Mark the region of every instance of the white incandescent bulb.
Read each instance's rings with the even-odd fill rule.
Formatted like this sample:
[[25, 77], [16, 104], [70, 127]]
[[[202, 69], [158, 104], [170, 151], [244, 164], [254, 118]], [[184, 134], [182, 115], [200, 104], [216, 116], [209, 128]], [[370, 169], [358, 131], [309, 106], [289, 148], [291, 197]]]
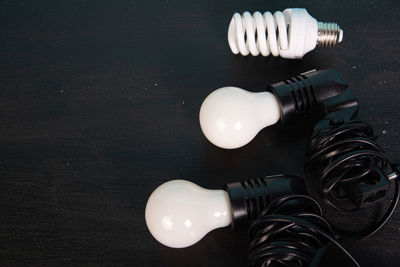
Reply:
[[267, 92], [262, 92], [252, 93], [236, 87], [223, 87], [211, 93], [204, 101], [201, 107], [199, 116], [201, 128], [204, 134], [210, 142], [222, 148], [231, 149], [238, 148], [247, 144], [255, 137], [260, 130], [279, 121], [280, 117], [280, 106], [274, 94]]
[[175, 248], [183, 248], [194, 244], [204, 237], [207, 233], [214, 229], [230, 225], [232, 220], [228, 193], [223, 190], [210, 190], [200, 187], [193, 183], [183, 180], [172, 180], [161, 185], [152, 193], [146, 205], [145, 216], [147, 226], [154, 238], [164, 245]]

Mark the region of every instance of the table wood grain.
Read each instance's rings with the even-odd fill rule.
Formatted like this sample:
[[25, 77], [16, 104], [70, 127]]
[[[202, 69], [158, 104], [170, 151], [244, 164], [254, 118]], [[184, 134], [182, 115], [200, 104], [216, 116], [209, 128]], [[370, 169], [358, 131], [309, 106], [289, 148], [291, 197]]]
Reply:
[[[263, 129], [249, 145], [233, 151], [222, 150], [210, 144], [202, 134], [198, 119], [199, 108], [204, 98], [215, 89], [230, 85], [261, 92], [267, 85], [312, 69], [334, 68], [341, 71], [360, 101], [360, 118], [373, 125], [381, 144], [394, 159], [400, 159], [399, 122], [400, 101], [399, 26], [400, 5], [398, 0], [368, 1], [239, 1], [235, 0], [93, 1], [13, 1], [0, 2], [0, 266], [246, 266], [248, 242], [246, 230], [233, 232], [228, 228], [215, 230], [194, 246], [183, 249], [170, 249], [156, 242], [145, 227], [144, 210], [148, 196], [160, 184], [171, 179], [188, 179], [206, 188], [219, 189], [226, 183], [247, 178], [283, 173], [302, 175], [306, 148], [315, 121], [300, 122], [286, 127], [275, 126]], [[288, 7], [305, 7], [316, 20], [336, 21], [344, 30], [344, 41], [334, 49], [318, 48], [300, 60], [234, 56], [227, 45], [227, 27], [234, 11], [277, 11]], [[363, 266], [397, 266], [400, 249], [400, 215], [398, 209], [386, 226], [372, 238], [343, 244]], [[325, 257], [323, 266], [346, 266], [350, 263], [340, 251], [330, 247]], [[364, 218], [363, 213], [350, 217], [355, 222]]]

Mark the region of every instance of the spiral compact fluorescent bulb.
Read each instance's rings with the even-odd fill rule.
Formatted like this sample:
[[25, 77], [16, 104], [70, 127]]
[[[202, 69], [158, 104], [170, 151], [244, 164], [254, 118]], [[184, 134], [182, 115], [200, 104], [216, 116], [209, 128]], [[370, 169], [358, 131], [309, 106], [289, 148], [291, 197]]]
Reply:
[[226, 190], [213, 190], [205, 189], [193, 183], [183, 180], [172, 180], [161, 185], [152, 193], [147, 202], [145, 213], [146, 224], [153, 237], [161, 243], [167, 246], [175, 248], [181, 248], [193, 245], [214, 229], [231, 225], [233, 229], [239, 228], [255, 218], [269, 203], [274, 198], [291, 193], [296, 193], [305, 194], [306, 192], [303, 180], [298, 176], [278, 175], [276, 176], [269, 176], [258, 179], [250, 179], [240, 182], [230, 183], [226, 185]]
[[312, 50], [318, 45], [324, 47], [331, 47], [342, 41], [343, 36], [343, 32], [336, 23], [329, 23], [319, 22], [309, 15], [305, 9], [299, 8], [290, 8], [283, 11], [284, 12], [277, 11], [273, 14], [270, 12], [261, 13], [257, 11], [252, 15], [248, 12], [244, 12], [242, 16], [238, 13], [234, 14], [230, 23], [228, 31], [228, 42], [231, 49], [234, 54], [240, 53], [246, 57], [249, 53], [255, 57], [260, 54], [267, 57], [271, 54], [274, 56], [280, 56], [284, 58], [301, 58], [307, 53]]

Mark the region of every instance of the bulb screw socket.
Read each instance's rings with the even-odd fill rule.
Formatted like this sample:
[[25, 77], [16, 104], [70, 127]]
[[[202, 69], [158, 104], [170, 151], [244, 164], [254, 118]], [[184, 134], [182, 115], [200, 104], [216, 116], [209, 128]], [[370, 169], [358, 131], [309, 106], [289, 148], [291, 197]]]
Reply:
[[268, 205], [272, 200], [278, 197], [289, 194], [307, 194], [303, 179], [297, 176], [287, 175], [277, 175], [256, 179], [249, 179], [239, 182], [230, 183], [226, 185], [226, 190], [230, 198], [232, 219], [232, 229], [234, 230], [245, 226], [259, 215]]
[[[346, 108], [353, 107], [358, 107], [358, 103], [356, 99], [353, 95], [347, 83], [339, 72], [335, 70], [326, 69], [326, 70], [313, 71], [307, 72], [287, 80], [276, 83], [270, 85], [267, 90], [273, 92], [277, 99], [280, 107], [280, 120], [281, 124], [289, 124], [296, 121], [299, 118], [303, 119], [325, 114]], [[333, 101], [336, 96], [342, 95], [347, 92], [345, 99], [340, 99], [340, 104]]]
[[343, 32], [340, 28], [338, 24], [334, 23], [326, 22], [318, 22], [318, 30], [317, 45], [323, 47], [333, 47], [338, 43], [342, 41], [343, 36]]

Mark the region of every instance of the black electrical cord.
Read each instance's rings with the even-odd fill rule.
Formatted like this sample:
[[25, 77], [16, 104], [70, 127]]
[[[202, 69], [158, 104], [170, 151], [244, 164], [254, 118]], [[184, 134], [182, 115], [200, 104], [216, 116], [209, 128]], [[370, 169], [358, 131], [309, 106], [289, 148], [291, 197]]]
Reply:
[[273, 200], [262, 212], [256, 220], [250, 226], [249, 233], [251, 241], [250, 245], [248, 263], [248, 267], [296, 266], [309, 266], [321, 255], [320, 251], [326, 248], [326, 245], [331, 242], [343, 251], [352, 261], [356, 266], [360, 266], [350, 253], [337, 242], [333, 236], [332, 230], [329, 224], [322, 216], [321, 206], [311, 197], [304, 195], [286, 195]]
[[[395, 210], [399, 200], [399, 183], [397, 178], [399, 174], [398, 166], [393, 163], [391, 159], [376, 142], [376, 137], [371, 126], [358, 120], [351, 120], [343, 123], [334, 124], [327, 128], [319, 131], [312, 136], [307, 155], [306, 166], [306, 171], [312, 174], [319, 179], [318, 186], [318, 192], [323, 200], [332, 207], [342, 211], [351, 211], [359, 209], [365, 202], [374, 202], [384, 196], [392, 179], [395, 179], [395, 188], [392, 202], [382, 219], [369, 229], [365, 231], [356, 233], [342, 232], [343, 237], [348, 236], [360, 238], [370, 236], [377, 232], [389, 219]], [[352, 200], [353, 208], [344, 208], [342, 204], [347, 200]], [[356, 201], [354, 192], [359, 192], [360, 197]], [[368, 191], [371, 192], [367, 197], [363, 197], [362, 194], [366, 195]]]

